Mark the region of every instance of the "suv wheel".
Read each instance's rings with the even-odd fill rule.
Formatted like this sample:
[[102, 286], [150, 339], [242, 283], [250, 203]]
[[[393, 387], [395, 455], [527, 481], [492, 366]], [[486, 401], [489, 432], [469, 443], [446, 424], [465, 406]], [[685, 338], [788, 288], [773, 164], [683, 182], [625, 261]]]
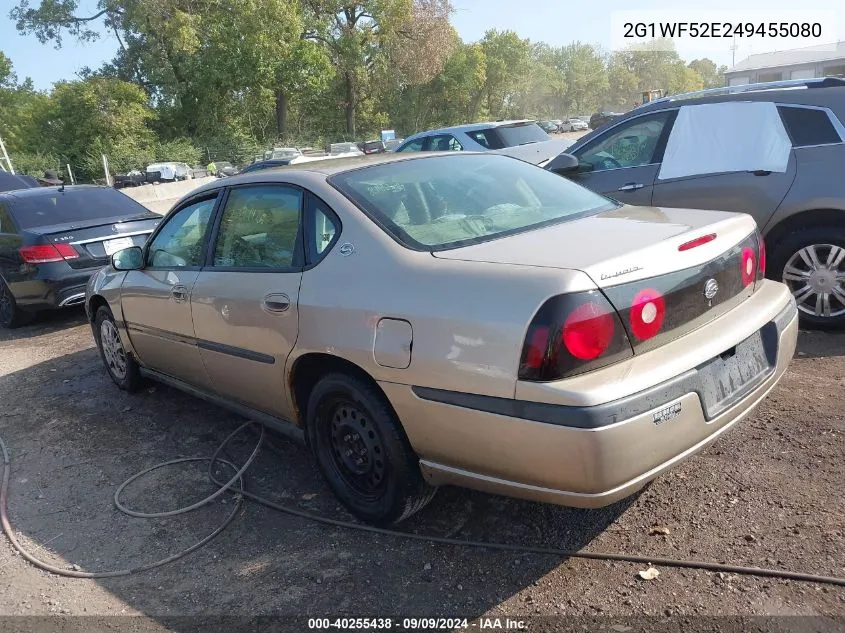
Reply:
[[116, 385], [122, 389], [130, 392], [135, 390], [140, 386], [141, 378], [138, 364], [131, 355], [126, 352], [123, 346], [117, 327], [110, 310], [103, 305], [97, 311], [94, 324], [94, 337], [104, 364], [109, 375]]
[[418, 459], [410, 446], [399, 421], [381, 394], [365, 382], [345, 374], [330, 374], [320, 380], [311, 393], [307, 409], [307, 435], [309, 444], [324, 477], [334, 493], [350, 512], [365, 522], [383, 525], [398, 523], [423, 508], [433, 497], [436, 489], [425, 482], [419, 470]]
[[820, 329], [836, 329], [845, 327], [845, 232], [840, 226], [805, 228], [794, 232], [781, 239], [772, 250], [770, 276], [786, 284], [792, 292], [798, 307], [802, 326]]
[[31, 312], [24, 311], [19, 308], [11, 291], [2, 279], [0, 279], [0, 329], [6, 329], [24, 325], [32, 320], [34, 316]]

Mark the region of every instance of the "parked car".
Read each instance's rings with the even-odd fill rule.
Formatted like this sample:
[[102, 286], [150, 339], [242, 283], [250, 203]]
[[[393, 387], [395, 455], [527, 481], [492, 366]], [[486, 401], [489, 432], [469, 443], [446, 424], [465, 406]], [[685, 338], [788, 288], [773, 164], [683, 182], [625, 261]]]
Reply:
[[298, 149], [293, 147], [286, 147], [282, 148], [274, 148], [270, 154], [269, 159], [292, 159], [297, 157], [302, 156], [302, 152]]
[[341, 154], [346, 155], [356, 155], [360, 156], [364, 155], [363, 152], [356, 143], [350, 142], [341, 142], [330, 144], [328, 148], [328, 153], [331, 155], [337, 155]]
[[367, 155], [373, 154], [382, 153], [386, 151], [384, 142], [380, 140], [373, 140], [362, 143], [358, 146], [364, 154]]
[[584, 131], [589, 129], [588, 123], [579, 118], [571, 118], [567, 120], [569, 131]]
[[39, 187], [38, 181], [29, 176], [18, 174], [13, 174], [0, 168], [0, 192], [6, 191], [10, 191], [35, 187]]
[[518, 120], [471, 124], [419, 133], [407, 138], [403, 144], [394, 151], [399, 152], [436, 151], [492, 151], [505, 154], [540, 166], [570, 146], [573, 141], [562, 139], [553, 139], [533, 120]]
[[589, 129], [596, 130], [605, 125], [613, 121], [621, 115], [617, 113], [607, 112], [599, 112], [592, 115], [589, 120]]
[[241, 170], [240, 173], [248, 173], [260, 170], [268, 169], [276, 167], [286, 166], [292, 162], [293, 158], [287, 158], [285, 159], [271, 159], [254, 162], [248, 165]]
[[111, 188], [86, 185], [32, 188], [0, 193], [0, 328], [7, 328], [28, 322], [37, 311], [49, 310], [83, 303], [87, 281], [92, 273], [108, 263], [111, 254], [128, 246], [142, 245], [161, 218], [124, 194]]
[[[143, 185], [147, 182], [146, 177], [144, 173], [136, 170], [134, 170], [124, 174], [118, 174], [113, 177], [113, 185], [115, 189], [119, 189], [127, 187], [131, 187]], [[158, 179], [162, 177], [159, 172]]]
[[549, 134], [554, 133], [559, 131], [559, 124], [553, 121], [550, 120], [546, 121], [538, 121], [537, 123], [541, 129], [545, 132]]
[[396, 150], [403, 143], [405, 139], [403, 138], [399, 138], [395, 139], [391, 139], [384, 142], [385, 146], [385, 151], [391, 152]]
[[[741, 86], [666, 97], [637, 108], [607, 126], [578, 140], [567, 152], [577, 159], [571, 168], [560, 172], [578, 183], [629, 204], [747, 212], [754, 217], [767, 242], [769, 277], [787, 283], [796, 298], [804, 327], [845, 328], [845, 180], [840, 177], [840, 166], [845, 163], [845, 80], [828, 78]], [[760, 152], [756, 163], [735, 167], [737, 159]], [[780, 167], [771, 166], [773, 152], [778, 152]], [[707, 138], [699, 137], [698, 130], [707, 129]], [[678, 174], [678, 164], [689, 170]], [[677, 121], [684, 111], [683, 126]], [[664, 159], [669, 151], [673, 159]]]
[[565, 505], [600, 507], [633, 494], [651, 480], [717, 438], [751, 412], [781, 378], [796, 349], [796, 307], [785, 285], [762, 278], [762, 243], [750, 215], [627, 207], [526, 162], [490, 153], [457, 152], [452, 154], [387, 154], [364, 158], [315, 161], [298, 167], [241, 176], [201, 187], [177, 203], [145, 245], [122, 250], [88, 285], [86, 307], [107, 372], [118, 386], [131, 391], [146, 376], [194, 393], [283, 432], [306, 437], [327, 484], [350, 511], [363, 520], [381, 524], [398, 522], [425, 506], [439, 485], [450, 484]]
[[235, 175], [239, 173], [239, 171], [231, 162], [227, 161], [215, 161], [215, 163], [217, 170], [215, 175], [219, 178], [227, 177]]
[[158, 172], [160, 174], [159, 179], [163, 181], [169, 181], [186, 180], [192, 177], [192, 170], [186, 163], [170, 162], [163, 162], [161, 163], [155, 163], [147, 166], [146, 171], [148, 173]]

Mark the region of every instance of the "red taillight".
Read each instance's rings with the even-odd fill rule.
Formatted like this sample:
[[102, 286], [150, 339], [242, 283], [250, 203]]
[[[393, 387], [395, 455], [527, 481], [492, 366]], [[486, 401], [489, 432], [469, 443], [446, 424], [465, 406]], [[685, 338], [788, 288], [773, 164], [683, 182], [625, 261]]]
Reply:
[[613, 338], [615, 328], [614, 323], [615, 316], [596, 303], [589, 302], [579, 306], [573, 310], [565, 320], [561, 333], [563, 343], [571, 355], [580, 360], [589, 361], [599, 358], [608, 348]]
[[708, 234], [682, 244], [678, 248], [679, 251], [686, 251], [710, 242], [716, 239], [717, 235], [715, 234]]
[[58, 262], [65, 260], [78, 258], [79, 254], [70, 244], [46, 244], [42, 245], [25, 246], [19, 249], [20, 254], [26, 263], [32, 264]]
[[665, 320], [665, 299], [656, 289], [644, 289], [635, 294], [629, 314], [631, 331], [634, 336], [641, 341], [653, 338], [660, 330]]
[[742, 282], [744, 286], [747, 286], [754, 282], [756, 275], [756, 256], [754, 250], [750, 247], [746, 247], [742, 249], [741, 260], [741, 272]]
[[549, 328], [545, 326], [538, 326], [532, 332], [527, 343], [528, 347], [525, 359], [525, 364], [532, 369], [540, 369], [546, 357], [548, 346]]

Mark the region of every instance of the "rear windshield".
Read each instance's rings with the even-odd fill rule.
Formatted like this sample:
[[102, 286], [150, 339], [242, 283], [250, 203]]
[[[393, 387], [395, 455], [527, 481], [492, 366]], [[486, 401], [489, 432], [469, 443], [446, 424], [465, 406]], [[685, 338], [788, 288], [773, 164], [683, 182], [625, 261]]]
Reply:
[[532, 143], [550, 140], [550, 136], [535, 122], [506, 125], [467, 132], [473, 140], [490, 149], [499, 149]]
[[492, 154], [456, 154], [448, 156], [430, 156], [372, 166], [338, 174], [330, 178], [330, 182], [365, 211], [377, 223], [402, 244], [415, 250], [442, 250], [480, 242], [618, 207], [616, 203], [546, 170], [513, 158]]
[[12, 211], [20, 229], [57, 225], [100, 219], [133, 217], [152, 214], [146, 208], [127, 196], [115, 190], [106, 188], [98, 189], [94, 188], [78, 190], [69, 188], [62, 192], [57, 189], [37, 195], [15, 196], [11, 205]]

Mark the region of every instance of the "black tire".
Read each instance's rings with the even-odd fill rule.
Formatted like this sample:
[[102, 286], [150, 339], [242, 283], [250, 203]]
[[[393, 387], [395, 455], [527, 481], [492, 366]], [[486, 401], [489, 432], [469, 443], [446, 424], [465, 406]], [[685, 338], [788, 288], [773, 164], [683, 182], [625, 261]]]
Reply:
[[33, 320], [35, 315], [32, 312], [23, 310], [17, 305], [15, 298], [3, 279], [0, 279], [0, 329], [9, 329], [25, 325]]
[[337, 373], [324, 376], [313, 388], [308, 402], [306, 419], [308, 443], [323, 475], [335, 495], [351, 513], [363, 521], [377, 525], [397, 524], [422, 509], [433, 497], [437, 489], [424, 481], [418, 465], [418, 458], [412, 449], [398, 420], [383, 395], [368, 383], [350, 375]]
[[122, 372], [119, 360], [113, 357], [112, 353], [117, 354], [106, 340], [104, 349], [104, 336], [109, 337], [108, 329], [113, 328], [113, 333], [118, 334], [117, 326], [109, 308], [102, 305], [96, 312], [93, 329], [94, 337], [104, 365], [113, 382], [120, 388], [128, 392], [136, 391], [142, 383], [139, 367], [132, 355], [125, 350], [118, 337], [117, 344], [123, 359], [123, 367]]
[[[784, 270], [791, 259], [803, 249], [815, 246], [815, 251], [822, 264], [826, 264], [832, 247], [845, 248], [845, 226], [816, 226], [791, 232], [783, 236], [775, 243], [771, 245], [767, 244], [767, 278], [786, 283], [796, 297], [799, 306], [800, 326], [809, 329], [832, 330], [845, 328], [845, 300], [832, 293], [828, 293], [831, 316], [827, 317], [814, 314], [813, 300], [820, 294], [815, 292], [803, 300], [798, 290], [809, 282], [784, 277]], [[837, 281], [835, 276], [845, 274], [845, 257], [836, 268], [825, 273], [826, 277], [815, 282], [825, 284], [819, 288], [829, 288], [833, 285], [845, 290], [845, 279]], [[799, 260], [798, 267], [803, 270], [805, 263]]]

